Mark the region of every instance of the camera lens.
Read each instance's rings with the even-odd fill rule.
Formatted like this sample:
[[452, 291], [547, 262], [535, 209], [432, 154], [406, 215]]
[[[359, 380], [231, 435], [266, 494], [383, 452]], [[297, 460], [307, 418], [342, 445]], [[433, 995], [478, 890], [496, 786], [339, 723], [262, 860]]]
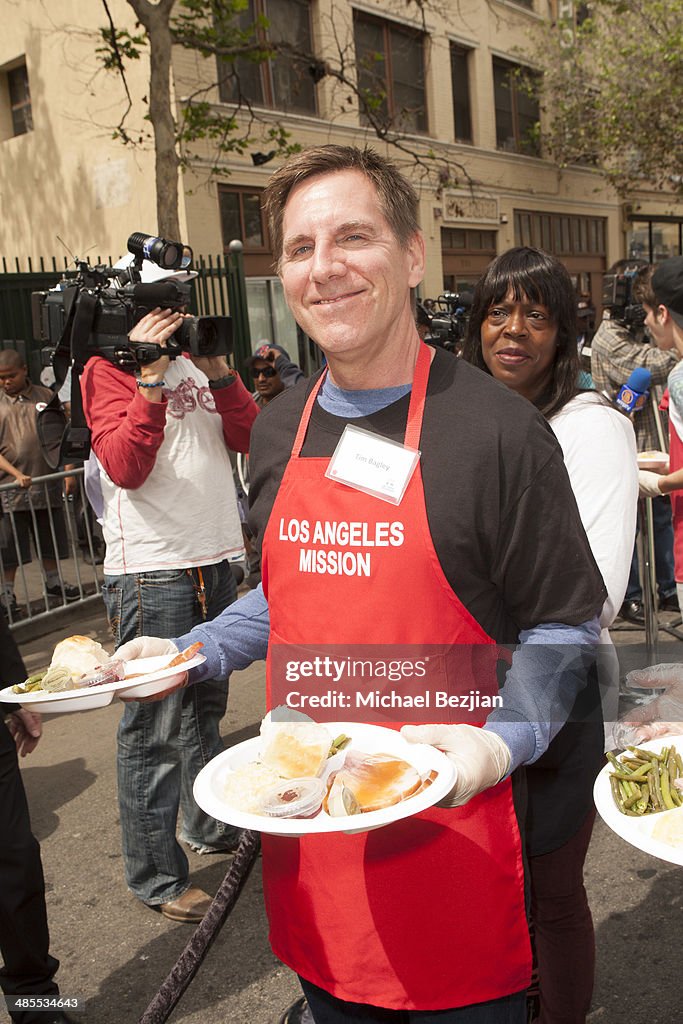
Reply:
[[129, 237], [127, 245], [129, 250], [137, 257], [149, 260], [165, 270], [173, 270], [186, 269], [192, 264], [192, 249], [179, 242], [170, 241], [136, 231]]

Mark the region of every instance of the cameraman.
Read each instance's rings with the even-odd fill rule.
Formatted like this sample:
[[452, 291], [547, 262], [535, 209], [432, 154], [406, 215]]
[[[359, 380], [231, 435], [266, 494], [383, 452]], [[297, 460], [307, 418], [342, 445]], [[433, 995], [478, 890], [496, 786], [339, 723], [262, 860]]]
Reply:
[[[652, 274], [650, 266], [642, 261], [620, 260], [611, 267], [607, 274], [625, 275], [630, 286], [630, 299], [622, 306], [612, 306], [607, 309], [591, 343], [591, 371], [596, 389], [606, 394], [613, 400], [634, 369], [641, 367], [648, 369], [652, 376], [652, 393], [644, 408], [634, 414], [633, 421], [638, 452], [661, 448], [655, 409], [662, 387], [666, 385], [667, 377], [679, 358], [675, 351], [665, 351], [650, 344], [641, 318], [635, 315], [634, 305], [642, 304], [643, 292]], [[673, 535], [670, 499], [664, 496], [653, 499], [654, 540], [656, 572], [660, 611], [678, 611], [673, 559]], [[641, 586], [639, 576], [637, 552], [635, 546], [626, 595], [620, 610], [620, 617], [640, 625], [644, 623]]]
[[[131, 371], [98, 354], [88, 360], [81, 381], [84, 409], [100, 471], [104, 503], [103, 528], [106, 547], [103, 594], [116, 645], [148, 631], [171, 637], [221, 613], [237, 596], [229, 561], [242, 553], [242, 536], [228, 449], [246, 453], [257, 407], [224, 356], [189, 356], [184, 352], [173, 360], [164, 355]], [[163, 702], [127, 702], [118, 730], [118, 789], [126, 881], [134, 896], [174, 921], [199, 922], [210, 904], [210, 896], [190, 884], [187, 857], [176, 838], [178, 808], [183, 812], [181, 839], [199, 854], [232, 849], [237, 831], [203, 814], [192, 799], [193, 781], [202, 767], [224, 747], [218, 730], [227, 705], [228, 682], [222, 678], [205, 687], [180, 688]], [[142, 317], [128, 336], [134, 353], [136, 343], [157, 344], [163, 350], [184, 319], [180, 311], [156, 308]], [[143, 278], [187, 280], [188, 274], [160, 273], [144, 261]]]

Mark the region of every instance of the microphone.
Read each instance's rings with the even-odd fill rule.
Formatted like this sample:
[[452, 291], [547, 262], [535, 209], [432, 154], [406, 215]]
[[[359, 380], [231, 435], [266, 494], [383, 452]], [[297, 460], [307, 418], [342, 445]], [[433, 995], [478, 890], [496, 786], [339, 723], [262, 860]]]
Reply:
[[649, 389], [652, 378], [651, 372], [647, 368], [640, 367], [633, 370], [626, 383], [622, 385], [614, 401], [617, 408], [627, 415], [631, 415], [641, 410], [645, 405], [649, 396]]

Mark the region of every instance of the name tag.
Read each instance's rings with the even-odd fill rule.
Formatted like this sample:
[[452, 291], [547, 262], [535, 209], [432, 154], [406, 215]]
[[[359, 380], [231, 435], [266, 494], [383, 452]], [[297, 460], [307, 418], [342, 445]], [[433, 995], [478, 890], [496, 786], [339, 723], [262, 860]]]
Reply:
[[325, 473], [326, 477], [393, 504], [399, 505], [420, 458], [420, 451], [409, 448], [402, 444], [379, 436], [361, 428], [347, 424]]

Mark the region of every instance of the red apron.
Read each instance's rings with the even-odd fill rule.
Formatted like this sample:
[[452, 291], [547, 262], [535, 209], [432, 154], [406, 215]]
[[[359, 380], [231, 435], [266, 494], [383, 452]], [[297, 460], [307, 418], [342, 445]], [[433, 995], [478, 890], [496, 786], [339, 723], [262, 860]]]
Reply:
[[[529, 984], [531, 957], [525, 910], [521, 846], [509, 779], [457, 809], [436, 808], [385, 827], [358, 835], [319, 835], [299, 839], [263, 836], [263, 877], [272, 948], [278, 957], [304, 978], [344, 1000], [397, 1009], [437, 1010], [470, 1005], [520, 991]], [[327, 458], [302, 458], [300, 454], [321, 379], [308, 399], [263, 542], [263, 581], [270, 610], [271, 644], [473, 644], [493, 642], [461, 603], [447, 582], [431, 540], [419, 464], [398, 507], [326, 478]], [[299, 544], [280, 538], [279, 519], [374, 523], [386, 520], [388, 507], [404, 527], [404, 544], [373, 549], [371, 577], [306, 573], [299, 571]], [[422, 344], [417, 361], [405, 438], [406, 445], [418, 449], [430, 366], [429, 349]], [[271, 658], [267, 663], [269, 704]]]

